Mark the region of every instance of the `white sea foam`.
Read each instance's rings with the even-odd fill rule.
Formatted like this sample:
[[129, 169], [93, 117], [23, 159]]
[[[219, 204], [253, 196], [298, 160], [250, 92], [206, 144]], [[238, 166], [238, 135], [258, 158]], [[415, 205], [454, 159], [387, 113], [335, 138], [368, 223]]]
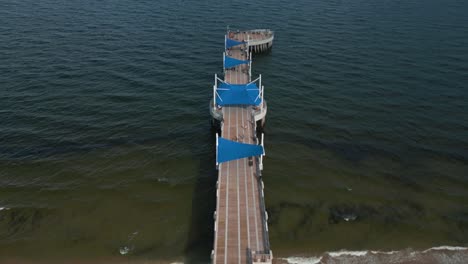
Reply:
[[318, 264], [322, 260], [321, 256], [320, 258], [312, 257], [290, 257], [286, 258], [283, 258], [283, 260], [285, 260], [290, 264]]
[[164, 177], [160, 177], [162, 178], [157, 178], [157, 181], [160, 182], [165, 183], [169, 182], [169, 179]]
[[[350, 251], [344, 250], [333, 252], [326, 252], [323, 256], [319, 257], [295, 257], [281, 258], [286, 261], [290, 264], [316, 264], [321, 263], [324, 257], [326, 258], [327, 255], [332, 258], [349, 257], [368, 257], [365, 255], [379, 255], [377, 254], [386, 255], [401, 254], [401, 257], [404, 259], [409, 257], [410, 258], [434, 251], [446, 250], [447, 251], [463, 251], [468, 250], [468, 247], [454, 246], [439, 246], [420, 251], [412, 251], [408, 250], [396, 251], [378, 251], [374, 250], [364, 251]], [[458, 263], [457, 261], [453, 263]]]
[[334, 252], [328, 252], [326, 253], [332, 257], [349, 256], [363, 256], [367, 254], [369, 252], [367, 251], [346, 251], [342, 250], [344, 251]]
[[124, 247], [120, 247], [119, 250], [119, 251], [121, 255], [125, 255], [129, 253], [131, 249], [127, 246], [122, 246]]
[[399, 253], [399, 251], [370, 251], [370, 253], [375, 254], [384, 254], [389, 255]]
[[446, 250], [453, 251], [464, 250], [468, 250], [468, 248], [467, 247], [451, 246], [440, 246], [438, 247], [434, 247], [423, 251], [423, 253], [424, 253], [434, 250]]
[[11, 208], [4, 207], [0, 207], [0, 211], [4, 210], [8, 210]]

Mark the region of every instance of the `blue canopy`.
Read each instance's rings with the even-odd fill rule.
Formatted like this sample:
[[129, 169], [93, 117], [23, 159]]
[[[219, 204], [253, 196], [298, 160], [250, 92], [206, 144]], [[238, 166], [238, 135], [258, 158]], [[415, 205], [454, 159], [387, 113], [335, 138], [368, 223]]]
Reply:
[[226, 44], [225, 42], [226, 49], [228, 48], [242, 44], [246, 43], [245, 42], [233, 40], [228, 38], [226, 38]]
[[240, 159], [253, 156], [259, 156], [264, 154], [264, 150], [263, 146], [254, 144], [249, 144], [241, 143], [233, 141], [220, 137], [218, 138], [217, 157], [217, 163], [227, 162], [228, 161]]
[[257, 106], [261, 104], [261, 99], [259, 95], [260, 91], [255, 83], [243, 84], [240, 85], [236, 84], [223, 83], [218, 86], [217, 91], [216, 103], [221, 106], [230, 105], [253, 105]]
[[230, 57], [225, 55], [224, 62], [224, 68], [231, 68], [235, 66], [243, 64], [247, 64], [251, 62], [248, 60], [241, 60], [233, 58]]

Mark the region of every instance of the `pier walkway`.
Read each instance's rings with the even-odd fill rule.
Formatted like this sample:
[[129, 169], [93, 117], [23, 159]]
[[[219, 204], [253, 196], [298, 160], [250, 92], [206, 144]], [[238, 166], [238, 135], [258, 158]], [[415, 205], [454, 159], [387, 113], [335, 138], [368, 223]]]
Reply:
[[[259, 31], [265, 34], [260, 34], [253, 31], [246, 32], [229, 32], [226, 36], [226, 50], [224, 64], [224, 80], [215, 79], [214, 95], [210, 107], [213, 118], [218, 119], [222, 138], [238, 146], [247, 149], [261, 146], [263, 154], [258, 156], [249, 156], [232, 158], [226, 161], [218, 161], [222, 151], [227, 151], [229, 155], [240, 150], [223, 148], [217, 139], [217, 164], [218, 170], [217, 193], [217, 203], [215, 215], [215, 232], [214, 247], [212, 253], [212, 263], [232, 264], [251, 263], [271, 263], [272, 257], [268, 237], [267, 215], [265, 210], [263, 184], [261, 177], [262, 162], [264, 153], [263, 146], [257, 137], [257, 118], [264, 120], [266, 112], [266, 105], [263, 101], [263, 88], [261, 84], [261, 77], [251, 83], [251, 51], [262, 51], [271, 47], [273, 33], [269, 31]], [[244, 95], [253, 92], [253, 96], [249, 97], [253, 104], [240, 102], [225, 93], [223, 97], [218, 93], [228, 91], [218, 87], [230, 87], [234, 92], [234, 88], [245, 87]], [[260, 85], [256, 86], [251, 84], [259, 81]], [[263, 42], [268, 37], [272, 39], [268, 42]], [[260, 45], [249, 46], [249, 42]]]

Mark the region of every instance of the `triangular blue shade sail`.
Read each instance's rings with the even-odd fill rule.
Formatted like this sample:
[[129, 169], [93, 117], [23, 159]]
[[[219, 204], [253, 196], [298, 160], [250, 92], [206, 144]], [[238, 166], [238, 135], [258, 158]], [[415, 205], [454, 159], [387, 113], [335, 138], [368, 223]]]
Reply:
[[228, 48], [242, 44], [246, 43], [245, 42], [233, 40], [228, 38], [226, 38], [226, 49], [228, 49]]
[[217, 90], [216, 104], [221, 106], [232, 105], [252, 105], [259, 106], [261, 102], [261, 99], [259, 95], [260, 91], [255, 83], [243, 84], [241, 85], [225, 83], [220, 83]]
[[250, 62], [249, 60], [241, 60], [233, 58], [230, 57], [225, 55], [224, 62], [224, 68], [231, 68], [236, 66], [238, 65], [251, 63]]
[[220, 137], [218, 138], [217, 157], [217, 163], [219, 163], [255, 156], [259, 156], [264, 154], [264, 150], [263, 146], [254, 144], [249, 144], [241, 143], [233, 141]]

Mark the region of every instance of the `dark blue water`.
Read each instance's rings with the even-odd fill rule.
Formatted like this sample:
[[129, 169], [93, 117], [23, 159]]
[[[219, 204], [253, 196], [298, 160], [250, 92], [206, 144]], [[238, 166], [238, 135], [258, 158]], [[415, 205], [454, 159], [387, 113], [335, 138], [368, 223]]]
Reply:
[[[254, 58], [253, 74], [262, 73], [269, 109], [265, 131], [267, 154], [264, 173], [267, 209], [270, 215], [270, 240], [276, 256], [317, 254], [342, 249], [358, 250], [373, 249], [379, 250], [420, 249], [441, 245], [468, 246], [468, 42], [468, 2], [455, 0], [401, 1], [378, 0], [342, 1], [173, 1], [17, 1], [1, 0], [0, 8], [0, 209], [0, 259], [73, 259], [126, 261], [132, 259], [207, 261], [212, 245], [212, 213], [215, 207], [214, 185], [216, 180], [212, 132], [210, 132], [208, 106], [214, 73], [221, 73], [224, 35], [227, 25], [239, 29], [270, 28], [276, 33], [273, 51]], [[125, 247], [131, 249], [123, 258], [118, 250]]]

